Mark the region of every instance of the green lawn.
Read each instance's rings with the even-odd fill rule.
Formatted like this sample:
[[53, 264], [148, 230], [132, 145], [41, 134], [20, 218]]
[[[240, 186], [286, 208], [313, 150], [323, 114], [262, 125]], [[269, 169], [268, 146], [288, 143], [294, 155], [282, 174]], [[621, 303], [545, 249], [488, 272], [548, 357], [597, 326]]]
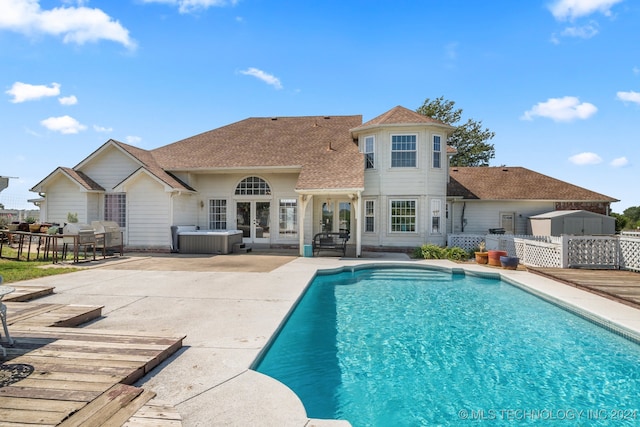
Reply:
[[[78, 269], [73, 267], [42, 268], [48, 266], [52, 265], [52, 261], [18, 261], [7, 259], [0, 259], [0, 274], [3, 278], [5, 283], [9, 283], [42, 277], [78, 271]], [[2, 256], [10, 258], [16, 256], [16, 251], [10, 248], [2, 247]]]

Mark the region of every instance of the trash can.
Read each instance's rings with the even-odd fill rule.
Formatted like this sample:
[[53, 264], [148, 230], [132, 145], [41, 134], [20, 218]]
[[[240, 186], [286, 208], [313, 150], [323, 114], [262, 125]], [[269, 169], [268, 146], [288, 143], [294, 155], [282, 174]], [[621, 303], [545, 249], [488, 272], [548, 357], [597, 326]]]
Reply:
[[313, 257], [313, 249], [312, 245], [304, 245], [303, 248], [303, 253], [304, 257]]

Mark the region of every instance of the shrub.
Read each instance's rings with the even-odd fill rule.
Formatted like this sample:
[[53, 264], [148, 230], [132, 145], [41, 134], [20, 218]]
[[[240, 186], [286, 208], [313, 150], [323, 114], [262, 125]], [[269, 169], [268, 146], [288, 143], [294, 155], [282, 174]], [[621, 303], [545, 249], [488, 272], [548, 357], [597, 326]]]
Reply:
[[426, 244], [421, 246], [422, 255], [424, 259], [441, 259], [445, 257], [445, 252], [444, 248], [442, 248], [436, 245], [430, 244]]
[[448, 259], [454, 261], [463, 261], [468, 259], [472, 256], [466, 251], [459, 247], [444, 248], [433, 244], [425, 244], [420, 247], [414, 249], [413, 254], [413, 258], [436, 259]]
[[412, 253], [411, 256], [413, 258], [419, 259], [423, 258], [422, 247], [419, 246], [414, 248]]
[[459, 247], [451, 247], [449, 248], [445, 248], [445, 255], [447, 259], [455, 261], [464, 261], [470, 258], [470, 256], [468, 252], [463, 249]]

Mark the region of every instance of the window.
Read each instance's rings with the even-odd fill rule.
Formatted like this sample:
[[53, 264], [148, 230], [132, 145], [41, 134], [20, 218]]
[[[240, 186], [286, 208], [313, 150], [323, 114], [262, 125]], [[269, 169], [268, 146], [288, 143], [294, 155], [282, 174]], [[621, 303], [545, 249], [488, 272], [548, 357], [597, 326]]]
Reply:
[[433, 168], [440, 168], [441, 166], [441, 137], [438, 135], [434, 135], [433, 138]]
[[351, 212], [351, 202], [339, 202], [338, 206], [339, 226], [339, 231], [349, 233], [351, 232], [351, 222], [350, 218]]
[[390, 216], [391, 232], [416, 232], [416, 200], [391, 200], [391, 214]]
[[375, 200], [365, 200], [365, 232], [375, 232]]
[[253, 176], [243, 179], [237, 186], [235, 191], [235, 195], [271, 195], [271, 191], [269, 186], [267, 182], [262, 179], [258, 177]]
[[440, 234], [441, 210], [441, 200], [435, 199], [431, 201], [431, 234]]
[[392, 167], [416, 167], [416, 135], [392, 135], [392, 141], [391, 164]]
[[297, 199], [281, 199], [279, 203], [279, 233], [280, 237], [295, 237], [298, 235], [297, 216]]
[[364, 149], [365, 159], [365, 169], [375, 169], [375, 140], [374, 136], [370, 136], [365, 138], [365, 145]]
[[215, 200], [209, 200], [209, 229], [216, 230], [227, 230], [227, 200], [213, 199]]
[[126, 193], [115, 193], [113, 194], [105, 194], [105, 205], [104, 217], [105, 221], [113, 221], [117, 223], [119, 227], [123, 228], [126, 227]]

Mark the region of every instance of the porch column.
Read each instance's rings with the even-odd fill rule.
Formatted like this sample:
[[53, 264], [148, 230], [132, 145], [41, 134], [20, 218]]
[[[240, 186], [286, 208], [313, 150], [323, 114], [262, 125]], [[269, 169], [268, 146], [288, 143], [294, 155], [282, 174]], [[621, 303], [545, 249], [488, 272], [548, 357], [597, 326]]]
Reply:
[[299, 197], [299, 201], [300, 209], [298, 226], [299, 232], [299, 255], [304, 257], [304, 248], [305, 232], [304, 234], [305, 226], [306, 210], [308, 205], [312, 200], [314, 196], [307, 194], [300, 194]]
[[363, 209], [361, 201], [362, 199], [360, 190], [355, 195], [355, 209], [356, 231], [356, 256], [357, 258], [361, 257], [361, 247], [362, 225], [360, 220], [362, 216], [362, 209]]

